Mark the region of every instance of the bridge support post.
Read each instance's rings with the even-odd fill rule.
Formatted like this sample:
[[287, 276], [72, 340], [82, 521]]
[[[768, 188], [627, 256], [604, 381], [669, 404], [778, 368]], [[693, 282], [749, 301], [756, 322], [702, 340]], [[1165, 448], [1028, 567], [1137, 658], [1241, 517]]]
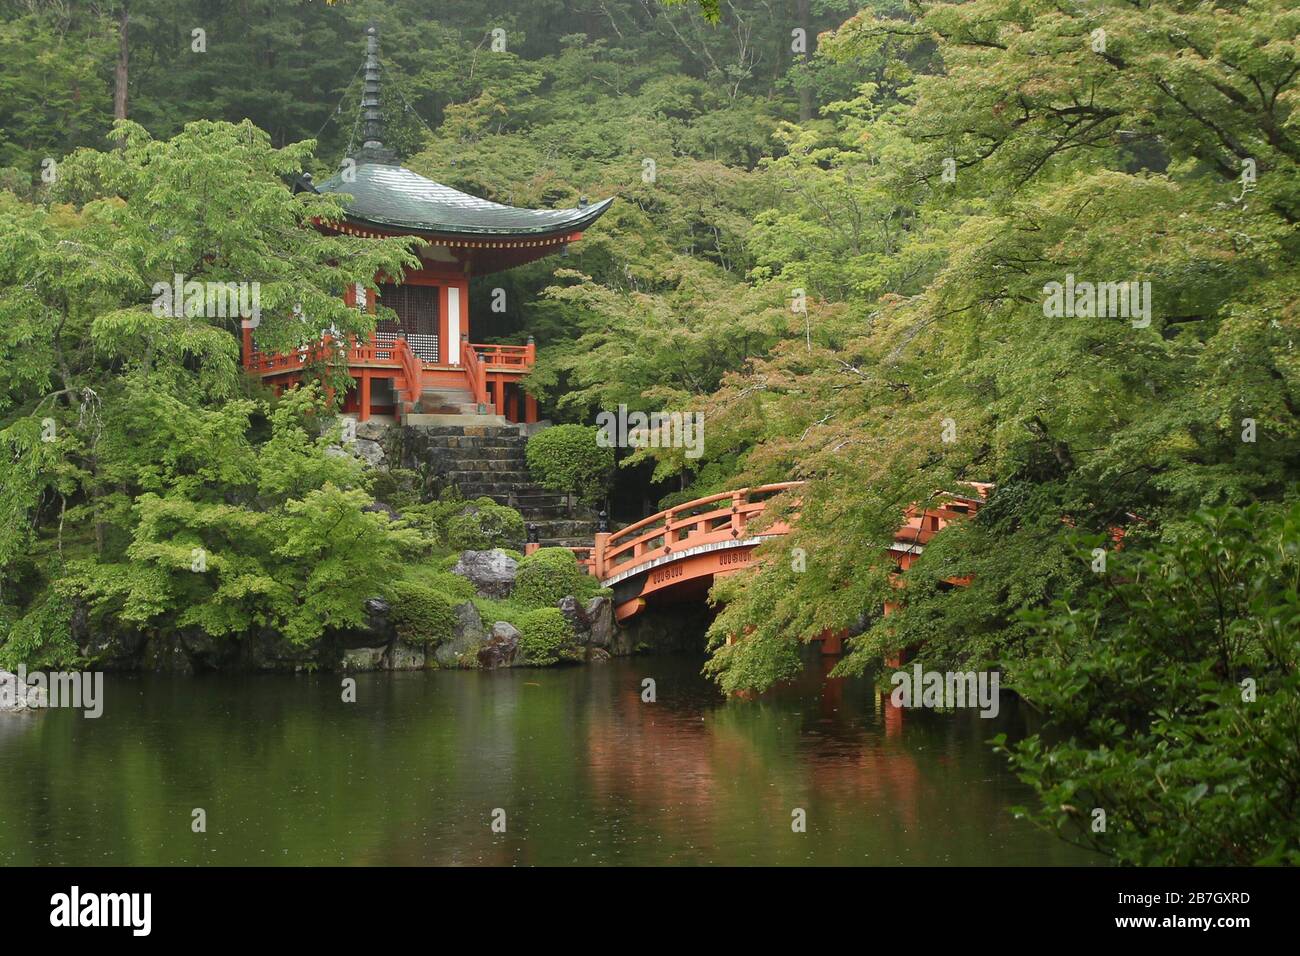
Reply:
[[593, 563], [593, 573], [599, 579], [603, 579], [606, 573], [604, 553], [611, 534], [607, 532], [599, 532], [594, 535], [594, 544], [591, 556]]

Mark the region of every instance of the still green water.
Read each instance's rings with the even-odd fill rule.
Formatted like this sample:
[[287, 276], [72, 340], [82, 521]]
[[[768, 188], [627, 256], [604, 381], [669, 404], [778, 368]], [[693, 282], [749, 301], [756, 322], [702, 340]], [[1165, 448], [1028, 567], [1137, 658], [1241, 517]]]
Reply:
[[[0, 863], [107, 865], [208, 864], [300, 865], [839, 864], [1023, 865], [1092, 862], [1092, 858], [1016, 821], [1006, 808], [1031, 799], [984, 742], [999, 731], [1024, 732], [1009, 703], [998, 718], [889, 709], [862, 680], [822, 683], [819, 659], [803, 683], [756, 701], [725, 700], [699, 674], [699, 658], [641, 657], [566, 669], [359, 675], [357, 703], [343, 703], [337, 675], [179, 678], [107, 675], [103, 717], [91, 721], [70, 710], [0, 720]], [[641, 702], [642, 679], [656, 680], [657, 702]], [[191, 832], [193, 809], [206, 810], [207, 833]], [[807, 832], [791, 832], [792, 810], [806, 810]], [[490, 824], [495, 809], [505, 810], [506, 833], [493, 833]]]

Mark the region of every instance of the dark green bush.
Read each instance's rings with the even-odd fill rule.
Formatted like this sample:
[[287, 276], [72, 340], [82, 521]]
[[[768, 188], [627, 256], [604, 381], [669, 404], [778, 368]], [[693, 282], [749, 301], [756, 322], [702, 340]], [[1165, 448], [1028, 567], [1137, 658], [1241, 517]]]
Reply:
[[422, 491], [418, 474], [412, 470], [396, 468], [397, 469], [376, 469], [368, 472], [369, 489], [372, 496], [378, 502], [385, 503], [398, 512], [403, 512], [406, 508], [419, 504]]
[[523, 615], [518, 626], [520, 633], [520, 648], [523, 660], [527, 663], [537, 665], [550, 665], [558, 662], [564, 654], [565, 649], [573, 642], [572, 630], [560, 610], [553, 607], [545, 607], [530, 611]]
[[595, 439], [600, 430], [593, 426], [566, 424], [545, 429], [530, 438], [526, 448], [527, 465], [535, 480], [544, 487], [553, 491], [577, 494], [584, 503], [595, 504], [604, 498], [615, 464], [613, 447], [600, 447]]
[[402, 509], [403, 520], [410, 526], [418, 529], [432, 540], [439, 549], [449, 547], [449, 527], [452, 520], [466, 510], [468, 504], [457, 496], [407, 506]]
[[525, 533], [523, 519], [519, 512], [511, 508], [497, 504], [486, 498], [481, 498], [466, 506], [466, 510], [450, 519], [447, 525], [448, 544], [455, 550], [484, 550], [494, 548], [518, 549], [523, 544]]
[[439, 644], [451, 638], [456, 624], [456, 615], [451, 600], [439, 591], [425, 584], [407, 580], [397, 580], [390, 585], [389, 592], [391, 610], [390, 617], [401, 639], [413, 644]]
[[513, 594], [514, 601], [530, 607], [553, 607], [559, 600], [567, 595], [578, 595], [584, 591], [584, 578], [588, 577], [579, 566], [573, 553], [565, 548], [542, 548], [521, 560], [518, 566]]

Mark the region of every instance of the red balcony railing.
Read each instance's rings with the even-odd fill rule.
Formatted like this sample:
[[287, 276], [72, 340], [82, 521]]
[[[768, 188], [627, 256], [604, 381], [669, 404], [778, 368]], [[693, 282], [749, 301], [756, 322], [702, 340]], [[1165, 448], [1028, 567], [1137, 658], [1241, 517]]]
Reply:
[[467, 348], [477, 354], [478, 362], [494, 371], [503, 370], [513, 370], [523, 372], [530, 370], [535, 362], [535, 345], [531, 342], [525, 346], [505, 345], [486, 345], [472, 344]]

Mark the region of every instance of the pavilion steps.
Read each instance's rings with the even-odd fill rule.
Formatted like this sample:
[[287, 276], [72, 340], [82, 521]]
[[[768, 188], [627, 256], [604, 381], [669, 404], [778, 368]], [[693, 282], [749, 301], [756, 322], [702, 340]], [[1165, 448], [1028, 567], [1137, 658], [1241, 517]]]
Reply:
[[588, 539], [570, 538], [542, 538], [538, 540], [541, 547], [563, 547], [567, 548], [590, 547], [592, 542]]
[[444, 458], [447, 470], [465, 471], [481, 473], [486, 473], [493, 470], [522, 470], [526, 468], [525, 459], [510, 448], [493, 448], [446, 448]]
[[415, 413], [425, 415], [480, 415], [479, 407], [469, 390], [444, 387], [438, 388], [425, 387], [421, 392]]
[[454, 427], [511, 426], [504, 416], [471, 414], [467, 413], [426, 414], [413, 410], [405, 412], [402, 423], [409, 426], [430, 427]]
[[531, 478], [526, 470], [517, 470], [497, 466], [511, 464], [508, 462], [494, 462], [487, 469], [467, 469], [460, 467], [443, 472], [446, 480], [457, 484], [468, 497], [466, 489], [467, 485], [476, 489], [481, 485], [489, 491], [494, 487], [501, 484], [518, 485], [526, 484]]
[[447, 449], [448, 452], [463, 452], [461, 455], [449, 454], [447, 458], [450, 465], [448, 471], [482, 474], [499, 471], [526, 472], [526, 463], [523, 457], [515, 454], [512, 449], [502, 448], [487, 448], [485, 449]]
[[407, 419], [410, 456], [403, 464], [407, 467], [432, 467], [439, 489], [454, 487], [466, 500], [484, 497], [519, 510], [526, 524], [534, 525], [540, 543], [546, 546], [590, 546], [594, 539], [597, 518], [594, 511], [570, 500], [568, 496], [549, 491], [535, 484], [527, 468], [525, 452], [527, 437], [518, 425], [483, 422], [488, 416], [475, 416], [475, 424], [440, 420], [426, 424], [411, 419]]
[[446, 439], [445, 445], [454, 446], [452, 439], [464, 438], [469, 440], [467, 447], [477, 447], [480, 442], [493, 441], [514, 446], [516, 439], [523, 438], [519, 425], [507, 422], [484, 421], [498, 416], [475, 416], [475, 422], [448, 422], [420, 423], [422, 432], [431, 439]]

